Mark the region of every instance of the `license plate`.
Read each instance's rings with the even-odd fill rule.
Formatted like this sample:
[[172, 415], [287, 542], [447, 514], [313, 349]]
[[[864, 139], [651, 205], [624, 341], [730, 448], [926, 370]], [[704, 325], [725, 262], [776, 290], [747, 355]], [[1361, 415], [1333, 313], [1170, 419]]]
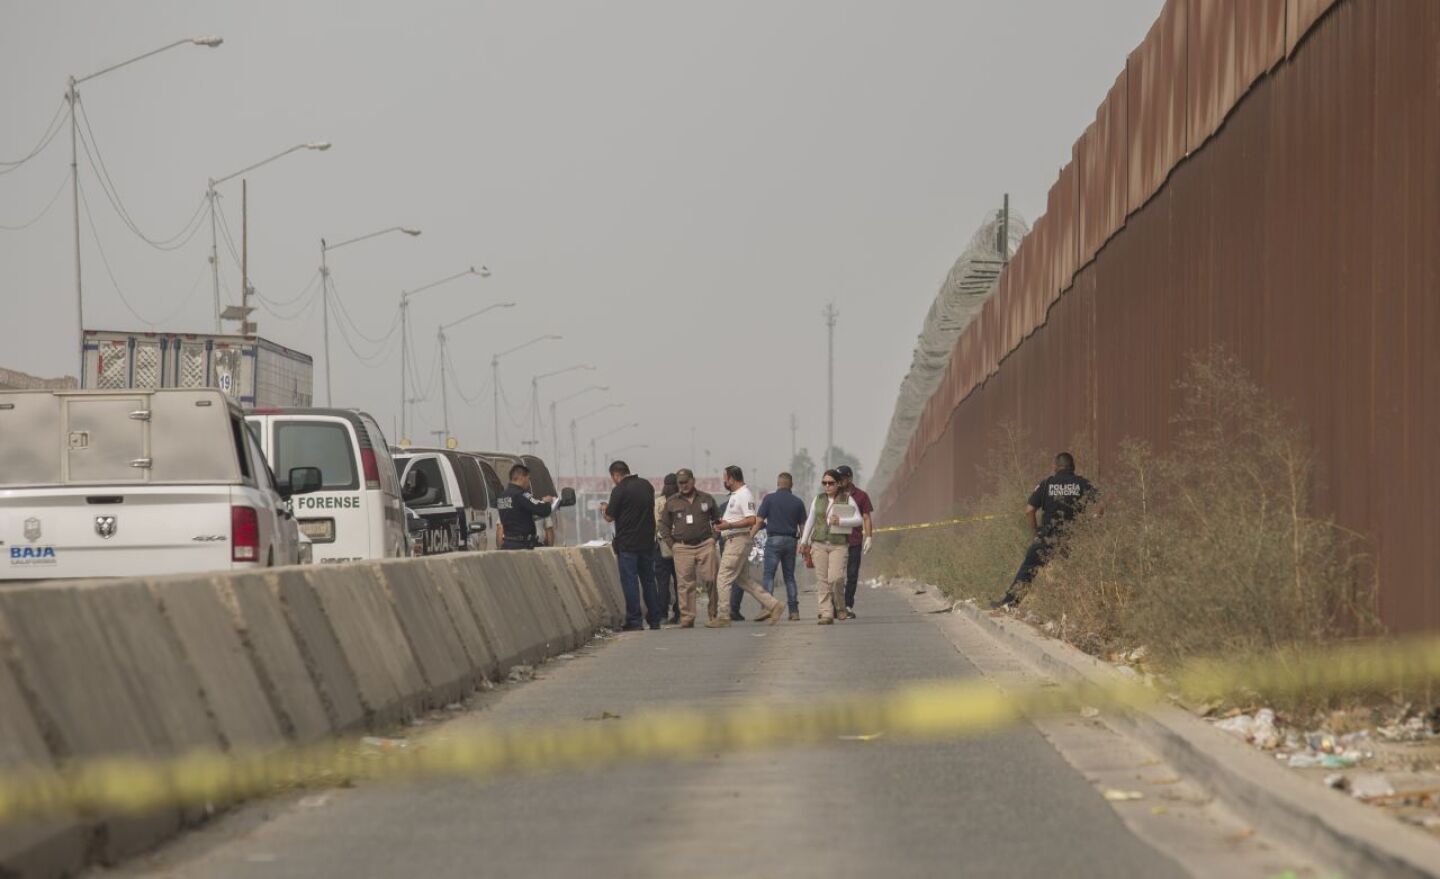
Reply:
[[313, 542], [333, 542], [335, 538], [335, 519], [301, 519], [298, 523], [300, 531]]

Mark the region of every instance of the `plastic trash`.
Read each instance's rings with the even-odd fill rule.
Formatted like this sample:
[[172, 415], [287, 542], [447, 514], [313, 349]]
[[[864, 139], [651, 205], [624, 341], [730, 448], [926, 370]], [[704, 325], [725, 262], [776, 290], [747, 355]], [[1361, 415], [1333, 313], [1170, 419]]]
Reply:
[[1385, 776], [1374, 773], [1365, 773], [1354, 776], [1350, 781], [1349, 789], [1352, 796], [1359, 799], [1383, 798], [1395, 794], [1396, 790]]
[[1105, 800], [1115, 802], [1143, 800], [1144, 796], [1141, 792], [1132, 790], [1106, 789], [1103, 794]]
[[1276, 726], [1276, 717], [1274, 711], [1268, 708], [1263, 708], [1256, 712], [1250, 735], [1250, 739], [1256, 746], [1266, 750], [1273, 750], [1278, 747], [1281, 742], [1281, 736]]
[[1245, 713], [1224, 719], [1215, 723], [1215, 727], [1243, 741], [1249, 741], [1255, 727], [1255, 719]]

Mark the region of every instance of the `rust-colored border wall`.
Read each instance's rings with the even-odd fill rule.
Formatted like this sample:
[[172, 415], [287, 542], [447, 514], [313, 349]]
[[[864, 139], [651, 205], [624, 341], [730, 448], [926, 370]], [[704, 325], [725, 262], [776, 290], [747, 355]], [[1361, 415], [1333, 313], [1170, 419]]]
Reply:
[[[1179, 115], [1192, 152], [1164, 174], [1154, 195], [1102, 239], [1095, 227], [1114, 223], [1116, 131], [1146, 131], [1147, 122], [1126, 124], [1113, 102], [1138, 90], [1119, 82], [1076, 147], [1075, 174], [1063, 173], [1050, 209], [1075, 212], [1070, 222], [1037, 222], [985, 309], [957, 342], [952, 363], [879, 510], [890, 521], [919, 521], [949, 514], [977, 492], [975, 465], [985, 458], [994, 424], [1014, 419], [1045, 446], [1067, 446], [1078, 434], [1090, 438], [1101, 457], [1084, 468], [1104, 478], [1124, 437], [1167, 445], [1177, 401], [1173, 387], [1189, 354], [1222, 343], [1309, 426], [1327, 476], [1319, 501], [1345, 525], [1371, 537], [1382, 581], [1381, 615], [1395, 629], [1440, 628], [1440, 506], [1433, 498], [1440, 475], [1440, 226], [1440, 4], [1424, 0], [1217, 2], [1212, 12], [1231, 9], [1230, 27], [1196, 12], [1206, 0], [1178, 0], [1166, 8], [1203, 42], [1178, 69], [1194, 71], [1199, 63], [1225, 66], [1241, 94], [1218, 128], [1207, 132], [1228, 86], [1217, 80], [1220, 98], [1191, 87], [1184, 94], [1205, 98]], [[1143, 157], [1121, 180], [1144, 188], [1154, 182], [1151, 158]], [[1156, 139], [1127, 138], [1163, 150], [1174, 127], [1166, 104]], [[1174, 34], [1173, 22], [1153, 29], [1147, 41]], [[1285, 24], [1312, 28], [1297, 40]], [[1139, 100], [1165, 103], [1163, 88]], [[1072, 262], [1084, 263], [1071, 278], [1062, 270]], [[1066, 196], [1071, 179], [1079, 202]]]

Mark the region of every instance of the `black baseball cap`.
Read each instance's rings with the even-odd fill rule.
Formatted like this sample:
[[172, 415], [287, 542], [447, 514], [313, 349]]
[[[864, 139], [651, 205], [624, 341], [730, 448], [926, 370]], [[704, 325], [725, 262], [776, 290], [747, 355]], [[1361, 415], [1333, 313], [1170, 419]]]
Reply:
[[841, 464], [833, 469], [844, 478], [849, 479], [853, 479], [853, 471], [850, 466]]
[[663, 480], [663, 485], [678, 485], [678, 480], [677, 475], [674, 473], [666, 474]]

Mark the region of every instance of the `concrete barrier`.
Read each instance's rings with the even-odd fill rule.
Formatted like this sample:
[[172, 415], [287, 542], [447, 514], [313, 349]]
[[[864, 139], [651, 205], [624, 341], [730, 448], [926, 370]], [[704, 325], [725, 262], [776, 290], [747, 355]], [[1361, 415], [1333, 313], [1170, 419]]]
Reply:
[[306, 584], [313, 591], [328, 620], [347, 665], [353, 674], [368, 726], [384, 725], [404, 719], [423, 706], [430, 694], [418, 661], [410, 647], [382, 584], [373, 574], [373, 564], [353, 564], [318, 566], [306, 574]]
[[[38, 875], [68, 874], [78, 871], [83, 864], [88, 828], [77, 822], [29, 822], [0, 828], [0, 863], [19, 873]], [[21, 766], [53, 767], [54, 762], [40, 729], [33, 718], [31, 706], [27, 703], [7, 664], [0, 660], [0, 770]]]
[[[0, 766], [63, 764], [70, 759], [119, 754], [164, 757], [199, 748], [262, 748], [386, 725], [430, 705], [447, 702], [520, 662], [534, 663], [584, 643], [601, 625], [615, 625], [623, 614], [612, 554], [603, 548], [500, 553], [464, 553], [424, 559], [117, 581], [37, 584], [0, 590]], [[171, 808], [147, 816], [0, 826], [0, 876], [54, 876], [71, 874], [88, 862], [110, 864], [151, 847], [203, 815]]]
[[458, 700], [475, 682], [468, 657], [439, 592], [431, 584], [437, 572], [447, 567], [443, 561], [435, 560], [416, 565], [407, 560], [396, 560], [368, 566], [388, 595], [397, 620], [421, 672], [428, 690], [433, 697], [448, 702]]
[[[287, 737], [298, 744], [309, 744], [342, 728], [333, 724], [320, 691], [317, 687], [291, 629], [280, 601], [274, 575], [249, 573], [238, 575], [215, 575], [209, 578], [227, 611], [270, 705]], [[355, 722], [359, 722], [362, 712], [356, 699], [352, 711]]]
[[242, 642], [234, 620], [221, 601], [214, 580], [197, 581], [187, 577], [168, 577], [149, 581], [149, 590], [177, 639], [186, 661], [196, 674], [204, 699], [223, 743], [228, 747], [261, 748], [280, 744], [286, 739], [281, 723], [261, 684]]
[[268, 584], [282, 607], [288, 624], [314, 686], [319, 694], [331, 729], [336, 732], [346, 732], [362, 727], [366, 720], [354, 671], [350, 668], [328, 619], [308, 581], [312, 573], [310, 568], [284, 568], [267, 576]]

